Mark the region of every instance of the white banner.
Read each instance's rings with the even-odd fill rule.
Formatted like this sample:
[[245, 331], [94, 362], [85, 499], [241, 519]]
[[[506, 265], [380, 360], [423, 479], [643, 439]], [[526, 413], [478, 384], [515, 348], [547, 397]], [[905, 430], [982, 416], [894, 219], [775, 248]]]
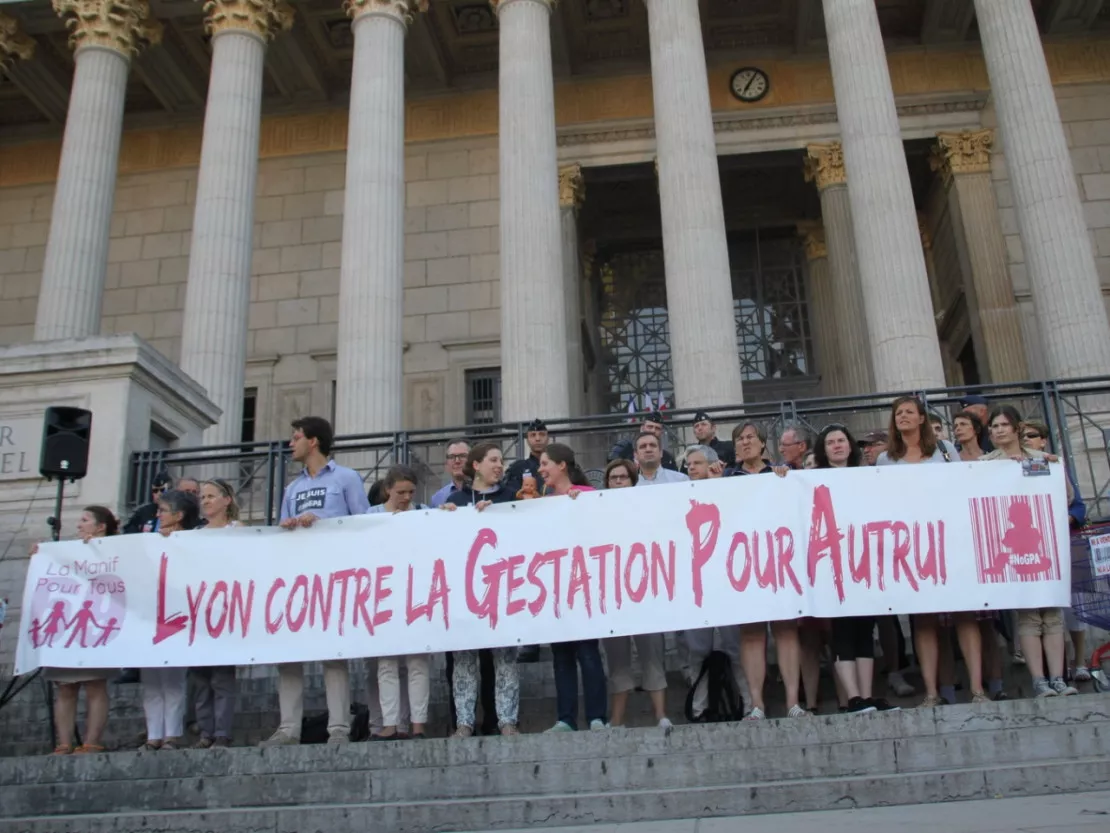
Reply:
[[254, 528], [137, 535], [44, 545], [31, 561], [22, 606], [16, 669], [21, 674], [39, 666], [104, 668], [251, 664], [411, 654], [519, 644], [523, 645], [813, 616], [822, 617], [1068, 606], [1070, 598], [1069, 538], [1063, 470], [1055, 464], [1050, 476], [1025, 476], [1015, 462], [996, 462], [796, 472], [580, 494], [579, 498], [548, 498], [487, 508], [354, 517], [323, 522], [311, 529]]

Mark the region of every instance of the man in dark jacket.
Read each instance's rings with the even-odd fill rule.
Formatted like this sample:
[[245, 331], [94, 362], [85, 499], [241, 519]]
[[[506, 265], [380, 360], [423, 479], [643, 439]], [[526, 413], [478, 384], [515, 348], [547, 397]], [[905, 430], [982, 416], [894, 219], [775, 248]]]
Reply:
[[504, 483], [513, 496], [521, 489], [525, 472], [529, 473], [535, 479], [538, 490], [543, 490], [539, 475], [540, 456], [549, 443], [549, 433], [546, 425], [541, 419], [537, 418], [530, 423], [526, 432], [526, 440], [529, 450], [529, 456], [519, 459], [509, 466], [504, 478]]
[[[709, 414], [704, 411], [700, 411], [695, 414], [693, 424], [693, 430], [697, 445], [706, 446], [716, 451], [719, 460], [727, 467], [735, 465], [735, 449], [731, 443], [719, 439], [716, 435], [716, 426]], [[688, 474], [686, 463], [684, 462], [681, 471]]]
[[[659, 411], [652, 411], [645, 418], [641, 428], [641, 433], [648, 433], [653, 434], [659, 439], [661, 446], [664, 442], [664, 417]], [[626, 438], [618, 442], [609, 452], [608, 461], [618, 459], [635, 460], [634, 438]], [[674, 457], [668, 450], [662, 449], [662, 467], [674, 471], [678, 470]]]
[[162, 494], [173, 487], [173, 481], [167, 472], [159, 472], [154, 477], [151, 487], [152, 501], [139, 507], [132, 515], [122, 529], [124, 534], [128, 534], [157, 531], [157, 502]]

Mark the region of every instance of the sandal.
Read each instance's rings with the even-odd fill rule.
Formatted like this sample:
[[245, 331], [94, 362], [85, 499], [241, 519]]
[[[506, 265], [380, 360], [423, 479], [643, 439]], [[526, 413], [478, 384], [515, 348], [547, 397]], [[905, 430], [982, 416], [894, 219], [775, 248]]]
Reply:
[[53, 755], [69, 755], [74, 753], [74, 746], [71, 744], [59, 744], [54, 748]]
[[139, 747], [138, 750], [151, 752], [160, 750], [163, 745], [163, 741], [152, 741], [148, 740]]
[[500, 727], [500, 734], [503, 736], [515, 736], [521, 734], [516, 724], [510, 723]]
[[474, 732], [473, 727], [465, 725], [459, 725], [452, 737], [459, 738], [468, 738], [473, 736]]
[[179, 738], [166, 738], [162, 744], [162, 750], [177, 750], [181, 749], [181, 742]]
[[107, 751], [104, 746], [96, 744], [82, 744], [74, 750], [73, 754], [93, 754]]
[[214, 744], [213, 738], [203, 737], [194, 744], [193, 749], [206, 749], [211, 748]]

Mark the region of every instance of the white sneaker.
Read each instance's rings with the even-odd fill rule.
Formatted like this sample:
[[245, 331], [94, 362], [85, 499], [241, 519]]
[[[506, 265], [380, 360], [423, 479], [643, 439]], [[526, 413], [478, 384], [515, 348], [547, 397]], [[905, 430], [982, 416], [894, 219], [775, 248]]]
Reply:
[[668, 731], [673, 729], [673, 723], [667, 717], [663, 717], [658, 723], [658, 728]]
[[545, 731], [545, 733], [553, 733], [572, 732], [576, 730], [567, 723], [562, 721], [557, 721], [551, 728]]
[[602, 731], [608, 728], [607, 724], [602, 720], [598, 719], [594, 719], [590, 721], [590, 731]]
[[1078, 695], [1078, 691], [1074, 686], [1068, 685], [1062, 677], [1057, 677], [1050, 680], [1050, 685], [1057, 695], [1064, 696]]
[[298, 745], [300, 744], [300, 740], [279, 729], [272, 734], [268, 739], [262, 741], [259, 746], [263, 748]]
[[914, 687], [906, 681], [900, 672], [896, 671], [888, 673], [888, 688], [895, 694], [900, 697], [905, 697], [912, 696], [915, 692]]
[[327, 745], [343, 745], [350, 744], [349, 729], [338, 727], [330, 730]]
[[757, 707], [753, 707], [744, 718], [745, 721], [759, 721], [765, 719], [766, 716], [763, 710]]
[[812, 716], [810, 712], [803, 708], [799, 704], [795, 704], [789, 709], [787, 716], [791, 718], [808, 717]]
[[1092, 678], [1090, 670], [1088, 668], [1080, 666], [1074, 669], [1073, 679], [1077, 682], [1089, 682]]

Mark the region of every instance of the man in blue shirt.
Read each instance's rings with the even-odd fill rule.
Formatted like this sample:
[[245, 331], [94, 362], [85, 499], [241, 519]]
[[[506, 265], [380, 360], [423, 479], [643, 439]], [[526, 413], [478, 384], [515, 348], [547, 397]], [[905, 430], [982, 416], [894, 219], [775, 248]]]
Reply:
[[[287, 530], [310, 527], [318, 520], [367, 513], [369, 505], [360, 476], [354, 470], [337, 464], [328, 458], [334, 441], [331, 423], [320, 417], [304, 417], [293, 422], [290, 444], [293, 460], [304, 465], [301, 474], [286, 487], [282, 502], [280, 527]], [[302, 724], [304, 680], [302, 663], [278, 664], [280, 726], [270, 738], [262, 742], [261, 746], [299, 745]], [[324, 679], [329, 716], [328, 729], [328, 744], [343, 744], [349, 742], [350, 722], [350, 696], [348, 664], [346, 660], [323, 661]]]
[[449, 496], [463, 487], [465, 480], [463, 473], [466, 460], [470, 450], [470, 445], [466, 440], [458, 439], [448, 443], [445, 454], [445, 473], [450, 477], [450, 481], [433, 494], [429, 502], [432, 508], [438, 508], [446, 502]]

